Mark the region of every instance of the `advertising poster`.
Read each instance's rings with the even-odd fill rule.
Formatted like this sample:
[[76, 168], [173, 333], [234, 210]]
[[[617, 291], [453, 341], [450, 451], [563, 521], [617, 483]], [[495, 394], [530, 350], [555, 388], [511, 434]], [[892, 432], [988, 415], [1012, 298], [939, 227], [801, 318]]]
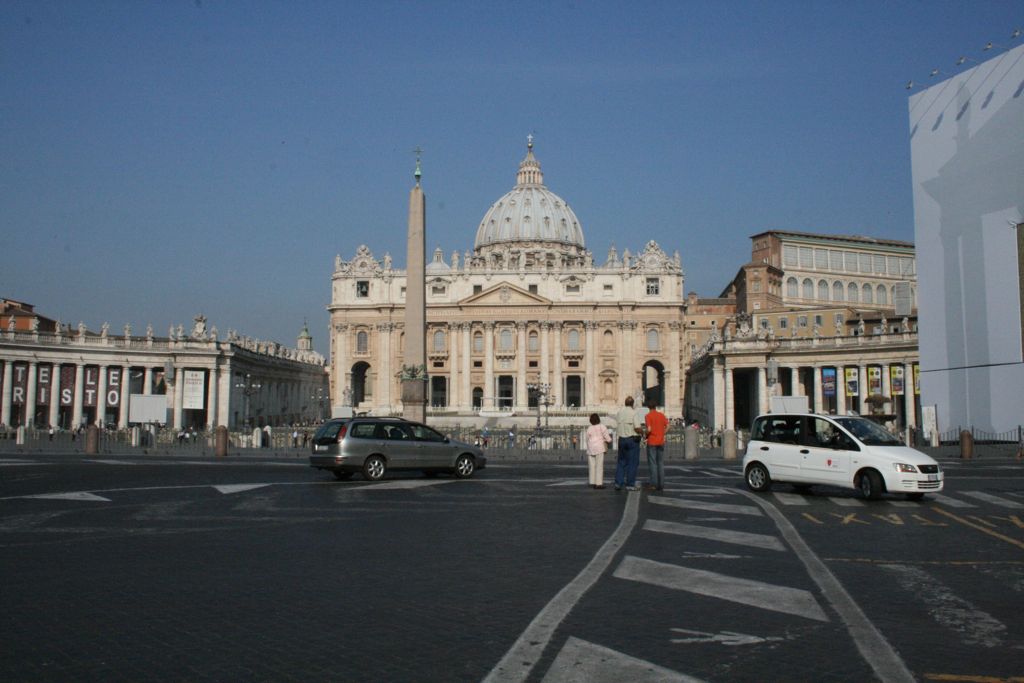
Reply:
[[859, 396], [859, 373], [858, 368], [845, 368], [846, 397], [854, 397]]
[[904, 366], [890, 366], [891, 396], [897, 396], [904, 394]]
[[837, 372], [835, 368], [822, 368], [822, 388], [823, 396], [828, 397], [832, 397], [836, 396], [836, 390]]
[[182, 372], [182, 384], [183, 396], [182, 405], [183, 409], [195, 409], [200, 410], [204, 408], [204, 391], [205, 387], [204, 372], [200, 370], [186, 370]]
[[[0, 362], [0, 387], [4, 386], [3, 385], [4, 373], [4, 368], [5, 364]], [[4, 392], [0, 390], [0, 407], [2, 407], [4, 398], [3, 394]]]
[[109, 407], [118, 407], [120, 404], [121, 390], [121, 382], [123, 371], [121, 367], [113, 367], [108, 369], [106, 404]]
[[868, 385], [869, 395], [882, 394], [882, 382], [881, 367], [877, 366], [871, 366], [867, 368], [868, 380]]
[[99, 368], [94, 366], [84, 368], [83, 381], [83, 406], [89, 408], [97, 406], [97, 399], [99, 379]]
[[919, 376], [920, 368], [919, 364], [913, 364], [913, 371], [914, 391], [915, 395], [920, 395], [920, 385]]
[[60, 396], [59, 401], [60, 405], [68, 407], [73, 406], [75, 390], [75, 381], [76, 369], [72, 366], [62, 366], [60, 372]]
[[50, 390], [53, 373], [53, 366], [47, 365], [38, 366], [37, 374], [38, 372], [36, 403], [41, 406], [49, 405], [50, 399]]

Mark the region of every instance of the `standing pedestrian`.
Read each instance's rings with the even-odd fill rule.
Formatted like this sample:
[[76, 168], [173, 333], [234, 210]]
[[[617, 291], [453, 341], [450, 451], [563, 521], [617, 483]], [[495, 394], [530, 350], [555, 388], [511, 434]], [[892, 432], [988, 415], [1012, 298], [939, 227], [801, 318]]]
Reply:
[[586, 431], [586, 447], [588, 458], [590, 487], [596, 489], [604, 489], [603, 480], [604, 456], [608, 445], [612, 440], [611, 434], [601, 422], [598, 414], [594, 413], [590, 417], [590, 426]]
[[615, 483], [615, 490], [620, 490], [624, 486], [630, 491], [638, 490], [636, 483], [636, 477], [639, 463], [640, 441], [644, 428], [644, 422], [634, 408], [634, 400], [632, 396], [628, 396], [624, 402], [624, 407], [618, 411], [615, 418], [618, 437], [618, 452], [616, 464]]
[[667, 417], [657, 409], [657, 403], [655, 399], [650, 399], [647, 404], [649, 410], [645, 418], [645, 428], [647, 444], [647, 456], [650, 480], [644, 489], [662, 491], [664, 484], [664, 454], [665, 434], [669, 425]]

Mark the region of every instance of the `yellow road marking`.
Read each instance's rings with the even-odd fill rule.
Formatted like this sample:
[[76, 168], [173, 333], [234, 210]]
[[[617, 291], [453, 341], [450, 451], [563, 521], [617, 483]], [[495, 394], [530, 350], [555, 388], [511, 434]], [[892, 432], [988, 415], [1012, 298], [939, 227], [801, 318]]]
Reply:
[[873, 516], [881, 520], [889, 523], [894, 525], [898, 525], [902, 526], [904, 523], [902, 519], [896, 514], [888, 514], [884, 515], [874, 514]]
[[818, 519], [812, 515], [807, 512], [802, 513], [805, 518], [812, 522], [820, 525], [824, 523], [824, 522]]
[[868, 564], [889, 565], [895, 564], [906, 565], [930, 565], [953, 566], [976, 566], [1001, 565], [1024, 566], [1024, 561], [1016, 560], [898, 560], [881, 559], [827, 557], [823, 560], [831, 562], [864, 563]]
[[1024, 550], [1024, 542], [1009, 537], [974, 523], [947, 511], [941, 508], [935, 507], [934, 511], [957, 521], [967, 526], [974, 528], [987, 534], [1016, 546]]
[[949, 526], [945, 523], [941, 522], [936, 522], [923, 517], [917, 514], [913, 514], [912, 517], [916, 519], [921, 525], [930, 526], [935, 526], [944, 527]]
[[851, 513], [844, 515], [838, 513], [830, 512], [829, 514], [841, 520], [841, 524], [846, 525], [853, 523], [857, 523], [866, 525], [870, 525], [870, 523], [863, 520], [857, 519], [857, 513]]

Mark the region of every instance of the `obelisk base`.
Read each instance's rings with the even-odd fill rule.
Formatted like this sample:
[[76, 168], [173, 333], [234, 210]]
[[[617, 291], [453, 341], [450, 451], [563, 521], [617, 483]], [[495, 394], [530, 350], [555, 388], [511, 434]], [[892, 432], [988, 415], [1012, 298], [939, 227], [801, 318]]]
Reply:
[[406, 419], [425, 423], [427, 398], [426, 393], [427, 383], [421, 379], [406, 379], [401, 381], [403, 408], [403, 417]]

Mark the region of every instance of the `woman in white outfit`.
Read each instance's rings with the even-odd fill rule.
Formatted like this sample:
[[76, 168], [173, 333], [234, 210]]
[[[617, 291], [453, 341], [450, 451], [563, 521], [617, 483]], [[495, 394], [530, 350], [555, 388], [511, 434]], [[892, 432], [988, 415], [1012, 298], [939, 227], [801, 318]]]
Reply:
[[595, 413], [590, 416], [591, 426], [586, 429], [586, 444], [589, 468], [589, 480], [591, 488], [600, 489], [605, 488], [603, 484], [604, 456], [608, 446], [612, 440], [612, 436], [605, 426], [601, 424], [599, 415]]

